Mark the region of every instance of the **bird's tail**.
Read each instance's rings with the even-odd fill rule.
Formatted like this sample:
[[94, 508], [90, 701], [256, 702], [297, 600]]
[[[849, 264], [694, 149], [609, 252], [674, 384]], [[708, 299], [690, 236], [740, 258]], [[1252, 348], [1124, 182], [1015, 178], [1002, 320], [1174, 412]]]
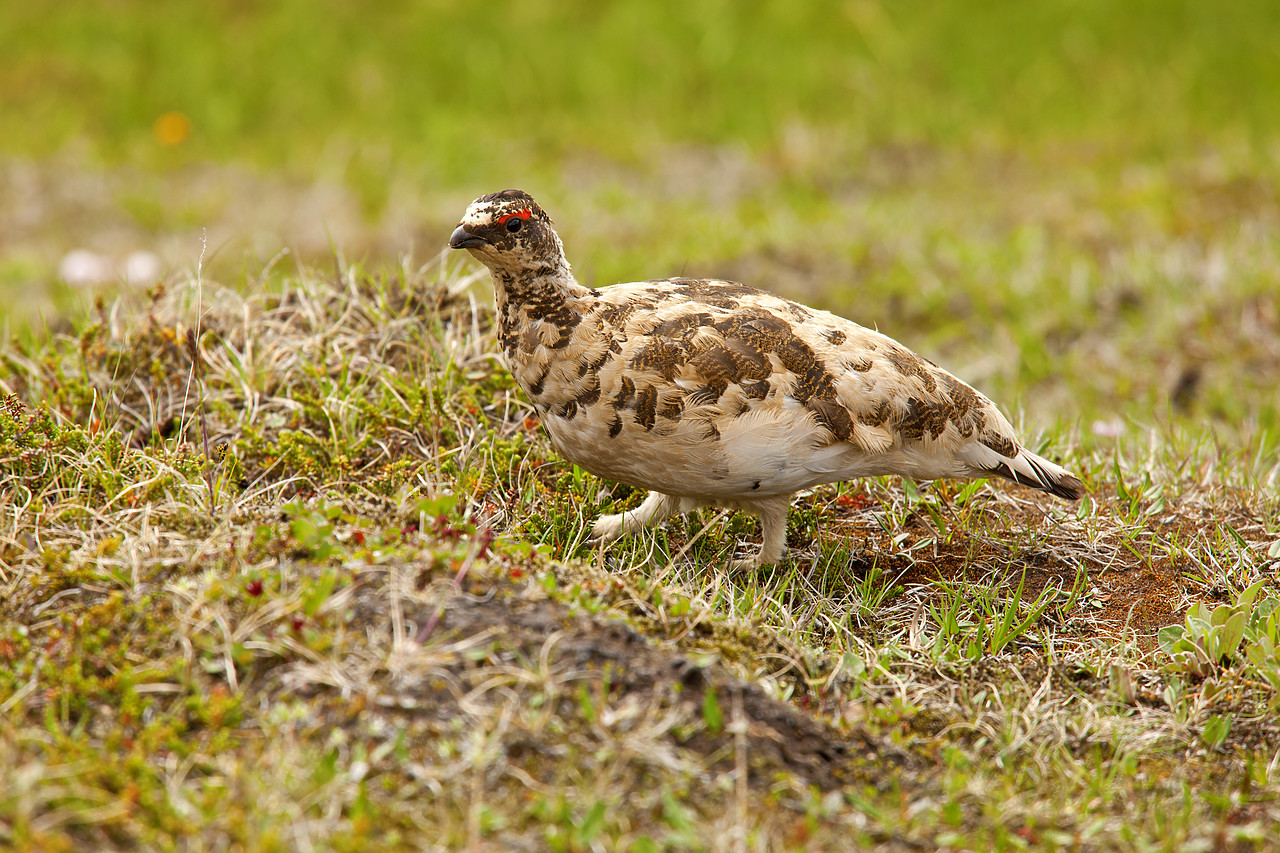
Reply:
[[1071, 501], [1079, 500], [1085, 493], [1082, 481], [1058, 465], [1019, 446], [1015, 456], [1007, 457], [978, 442], [974, 442], [958, 454], [972, 467], [975, 476], [996, 475]]

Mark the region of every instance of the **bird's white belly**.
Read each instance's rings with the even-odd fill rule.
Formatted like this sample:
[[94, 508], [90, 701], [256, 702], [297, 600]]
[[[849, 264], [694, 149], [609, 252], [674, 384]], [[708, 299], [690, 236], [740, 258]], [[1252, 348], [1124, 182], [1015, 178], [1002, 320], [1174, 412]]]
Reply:
[[609, 434], [612, 412], [605, 407], [578, 413], [572, 420], [549, 412], [542, 419], [557, 451], [575, 464], [605, 478], [673, 495], [693, 497], [750, 498], [787, 494], [812, 485], [839, 479], [829, 471], [815, 471], [807, 464], [814, 455], [820, 430], [806, 419], [762, 409], [733, 418], [723, 418], [713, 421], [691, 417], [655, 425], [650, 431], [630, 422], [613, 438]]

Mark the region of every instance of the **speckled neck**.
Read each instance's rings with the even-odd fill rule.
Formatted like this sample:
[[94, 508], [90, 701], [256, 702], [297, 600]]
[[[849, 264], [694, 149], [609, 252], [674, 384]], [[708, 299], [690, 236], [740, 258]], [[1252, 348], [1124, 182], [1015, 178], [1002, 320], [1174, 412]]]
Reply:
[[555, 326], [559, 332], [559, 339], [567, 343], [588, 307], [582, 301], [589, 298], [590, 291], [577, 283], [567, 263], [563, 259], [555, 266], [547, 266], [521, 270], [517, 273], [501, 268], [492, 268], [501, 345], [510, 359], [516, 356], [519, 335], [535, 323], [542, 322]]

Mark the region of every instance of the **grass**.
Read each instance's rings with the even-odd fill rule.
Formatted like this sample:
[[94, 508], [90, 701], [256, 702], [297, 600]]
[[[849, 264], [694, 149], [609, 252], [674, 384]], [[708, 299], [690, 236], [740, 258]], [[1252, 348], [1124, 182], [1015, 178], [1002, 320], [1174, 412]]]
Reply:
[[[1178, 149], [1187, 134], [1265, 143], [1278, 126], [1266, 84], [1277, 76], [1268, 29], [1276, 14], [1266, 2], [1240, 3], [1219, 15], [1193, 3], [1049, 3], [1032, 10], [1013, 2], [990, 4], [980, 17], [938, 1], [903, 7], [861, 3], [654, 4], [524, 3], [498, 16], [443, 4], [403, 4], [362, 12], [340, 3], [306, 4], [292, 0], [246, 8], [178, 3], [144, 16], [136, 1], [109, 7], [81, 0], [51, 9], [6, 9], [4, 91], [17, 121], [8, 150], [44, 155], [84, 133], [95, 154], [111, 161], [175, 165], [201, 158], [238, 158], [305, 171], [317, 163], [386, 179], [387, 164], [419, 157], [427, 174], [472, 182], [493, 177], [494, 162], [512, 161], [513, 171], [581, 149], [620, 159], [642, 158], [655, 140], [770, 147], [789, 121], [828, 127], [877, 143], [903, 139], [962, 144], [982, 136], [1019, 143], [1126, 130], [1134, 150]], [[163, 146], [182, 133], [156, 133], [155, 120], [174, 110], [188, 116], [190, 137], [180, 145]]]
[[[1279, 846], [1280, 536], [1280, 339], [1275, 14], [1269, 3], [991, 4], [981, 13], [948, 4], [522, 4], [484, 14], [460, 5], [140, 4], [0, 7], [0, 317], [8, 332], [0, 356], [0, 847], [31, 850], [698, 849], [1268, 849]], [[726, 569], [759, 533], [749, 518], [707, 510], [597, 550], [583, 544], [595, 515], [634, 506], [643, 496], [560, 461], [495, 354], [488, 282], [461, 259], [434, 256], [469, 199], [510, 184], [532, 190], [555, 217], [579, 276], [595, 284], [684, 273], [739, 278], [876, 326], [979, 386], [1006, 408], [1030, 443], [1084, 478], [1090, 497], [1074, 507], [1000, 483], [913, 483], [885, 477], [815, 489], [791, 508], [789, 563], [754, 573]], [[157, 251], [166, 267], [157, 287], [69, 287], [55, 270], [70, 249], [91, 248], [119, 264], [133, 250]]]
[[[849, 844], [970, 848], [1271, 845], [1276, 838], [1277, 660], [1266, 653], [1279, 541], [1274, 457], [1232, 452], [1169, 427], [1107, 448], [1060, 427], [1042, 436], [1089, 485], [1091, 497], [1077, 509], [996, 484], [906, 484], [885, 478], [813, 491], [792, 508], [792, 561], [776, 569], [737, 575], [724, 568], [753, 525], [713, 510], [594, 552], [581, 544], [592, 516], [640, 497], [558, 462], [493, 353], [490, 312], [472, 295], [476, 277], [437, 262], [372, 277], [357, 267], [282, 275], [249, 297], [196, 279], [109, 306], [37, 350], [14, 347], [4, 355], [0, 453], [6, 484], [0, 545], [4, 576], [0, 838], [18, 849], [454, 847], [530, 845], [555, 849], [837, 849]], [[1170, 625], [1203, 632], [1183, 616], [1190, 601], [1226, 602], [1258, 580], [1267, 592], [1239, 607], [1254, 628], [1232, 651], [1191, 672], [1155, 638]], [[199, 379], [186, 335], [200, 317]]]
[[[680, 272], [767, 276], [774, 288], [844, 306], [849, 297], [832, 292], [871, 271], [876, 294], [897, 295], [940, 260], [935, 298], [944, 299], [951, 267], [978, 261], [1002, 282], [1012, 251], [1075, 282], [1070, 293], [1093, 290], [1092, 267], [1110, 263], [1102, 233], [1152, 252], [1133, 275], [1163, 274], [1158, 233], [1180, 237], [1178, 264], [1198, 268], [1206, 224], [1216, 235], [1239, 210], [1273, 216], [1276, 199], [1274, 9], [1267, 2], [1243, 2], [1223, 11], [1188, 2], [989, 4], [980, 16], [951, 4], [811, 3], [525, 3], [495, 15], [446, 4], [383, 4], [376, 10], [286, 0], [261, 5], [101, 3], [81, 0], [50, 7], [9, 3], [0, 13], [0, 104], [10, 127], [0, 140], [0, 293], [15, 295], [0, 310], [16, 332], [86, 307], [58, 278], [58, 262], [70, 249], [89, 248], [120, 264], [132, 250], [157, 251], [170, 277], [186, 273], [208, 229], [208, 269], [229, 282], [256, 276], [283, 245], [315, 266], [335, 253], [378, 266], [404, 251], [435, 252], [467, 202], [483, 192], [518, 185], [547, 200], [583, 272], [606, 282]], [[1091, 262], [1081, 271], [1058, 265], [1062, 241], [1087, 244]], [[1274, 242], [1244, 227], [1237, 239], [1274, 248]], [[973, 309], [987, 316], [989, 306], [986, 287]]]

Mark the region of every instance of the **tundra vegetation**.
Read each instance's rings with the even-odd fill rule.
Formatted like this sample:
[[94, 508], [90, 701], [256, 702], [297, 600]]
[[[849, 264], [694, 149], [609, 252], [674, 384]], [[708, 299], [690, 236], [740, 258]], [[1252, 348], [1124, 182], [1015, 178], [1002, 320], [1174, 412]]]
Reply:
[[[1262, 849], [1280, 845], [1280, 461], [1280, 127], [1268, 4], [1001, 4], [985, 14], [937, 3], [909, 13], [875, 4], [517, 4], [505, 18], [449, 3], [375, 12], [344, 7], [123, 4], [0, 9], [0, 83], [7, 130], [0, 144], [0, 284], [8, 333], [0, 349], [0, 846], [30, 850], [707, 849]], [[495, 353], [488, 275], [467, 260], [438, 252], [466, 201], [505, 182], [547, 199], [583, 282], [687, 274], [741, 279], [882, 329], [1002, 402], [1029, 445], [1082, 476], [1090, 496], [1071, 506], [1008, 484], [866, 480], [813, 489], [791, 507], [789, 563], [748, 572], [727, 567], [758, 535], [752, 520], [708, 509], [599, 549], [584, 543], [596, 514], [634, 507], [641, 495], [560, 461]], [[168, 266], [155, 284], [72, 287], [54, 274], [61, 254], [83, 245], [112, 258], [154, 247]]]

